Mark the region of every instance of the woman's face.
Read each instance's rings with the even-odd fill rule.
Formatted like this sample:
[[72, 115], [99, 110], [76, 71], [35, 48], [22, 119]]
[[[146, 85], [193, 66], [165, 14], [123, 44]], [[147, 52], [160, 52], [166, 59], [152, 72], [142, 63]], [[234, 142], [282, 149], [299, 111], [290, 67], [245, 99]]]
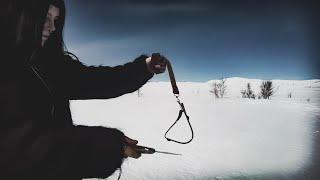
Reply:
[[46, 19], [43, 30], [42, 35], [42, 41], [41, 45], [44, 46], [45, 43], [51, 34], [56, 30], [55, 23], [59, 18], [59, 14], [60, 14], [59, 8], [56, 7], [52, 5], [50, 5], [48, 11], [47, 16], [46, 14]]

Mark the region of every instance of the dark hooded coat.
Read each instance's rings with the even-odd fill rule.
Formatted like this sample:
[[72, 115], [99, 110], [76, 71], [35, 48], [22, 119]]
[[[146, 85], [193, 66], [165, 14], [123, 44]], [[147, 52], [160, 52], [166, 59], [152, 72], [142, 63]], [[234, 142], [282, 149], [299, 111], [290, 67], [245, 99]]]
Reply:
[[[21, 48], [15, 45], [17, 36], [14, 35], [17, 25], [21, 24], [19, 19], [28, 17], [19, 8], [29, 4], [34, 5], [44, 1], [22, 1], [6, 0], [2, 3], [11, 3], [7, 6], [1, 6], [1, 23], [4, 27], [0, 28], [1, 42], [6, 47], [1, 47], [0, 80], [0, 178], [5, 180], [26, 179], [34, 180], [41, 179], [61, 179], [72, 180], [86, 178], [106, 178], [122, 165], [123, 158], [124, 134], [119, 130], [111, 128], [82, 126], [73, 124], [69, 104], [69, 100], [101, 99], [114, 98], [135, 91], [148, 81], [154, 75], [148, 72], [145, 60], [147, 56], [142, 55], [133, 61], [122, 66], [110, 67], [101, 66], [97, 67], [84, 65], [67, 54], [54, 56], [48, 56], [43, 49], [29, 53], [32, 46], [25, 45]], [[23, 28], [20, 33], [29, 33]], [[19, 15], [14, 16], [6, 14], [6, 9], [10, 14]], [[17, 8], [12, 8], [13, 1]]]
[[19, 67], [1, 67], [13, 69], [7, 76], [1, 76], [0, 97], [1, 108], [0, 113], [1, 120], [0, 133], [0, 177], [7, 177], [4, 179], [18, 179], [22, 178], [33, 179], [61, 179], [104, 178], [110, 175], [121, 166], [123, 158], [124, 134], [118, 130], [114, 128], [78, 126], [73, 124], [69, 106], [69, 100], [88, 99], [103, 99], [112, 98], [135, 91], [148, 81], [153, 75], [148, 72], [145, 60], [147, 56], [142, 55], [135, 60], [122, 66], [110, 67], [101, 66], [97, 67], [86, 66], [76, 60], [72, 59], [68, 54], [57, 59], [51, 58], [36, 60]]

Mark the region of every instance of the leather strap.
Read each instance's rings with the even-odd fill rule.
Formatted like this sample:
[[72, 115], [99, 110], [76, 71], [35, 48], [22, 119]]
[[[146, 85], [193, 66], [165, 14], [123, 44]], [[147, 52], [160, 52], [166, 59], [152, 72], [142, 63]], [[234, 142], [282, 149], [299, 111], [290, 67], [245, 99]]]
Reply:
[[[189, 116], [187, 114], [183, 103], [180, 101], [179, 96], [179, 90], [176, 83], [175, 77], [174, 75], [172, 66], [169, 60], [165, 59], [169, 75], [173, 93], [176, 96], [178, 104], [180, 105], [180, 110], [178, 116], [176, 120], [169, 128], [166, 132], [164, 136], [168, 141], [170, 141], [181, 144], [186, 144], [190, 143], [193, 139], [194, 135], [193, 129], [189, 120]], [[167, 133], [171, 130], [174, 125], [179, 121], [183, 114], [185, 115], [187, 121], [191, 131], [191, 138], [187, 141], [182, 142], [180, 141], [175, 140], [168, 137], [167, 138]]]
[[172, 86], [173, 94], [175, 95], [179, 95], [179, 90], [177, 86], [174, 74], [172, 67], [172, 66], [169, 60], [166, 60], [167, 68], [169, 74], [170, 80]]

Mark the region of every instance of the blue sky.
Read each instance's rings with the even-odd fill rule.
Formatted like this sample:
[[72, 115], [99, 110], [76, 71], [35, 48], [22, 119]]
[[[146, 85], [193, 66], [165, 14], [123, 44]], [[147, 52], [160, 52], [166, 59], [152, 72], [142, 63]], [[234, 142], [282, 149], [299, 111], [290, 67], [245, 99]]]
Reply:
[[[130, 61], [141, 54], [150, 54], [154, 52], [160, 52], [172, 61], [178, 81], [205, 81], [225, 77], [241, 77], [267, 79], [311, 79], [320, 78], [320, 74], [316, 67], [320, 64], [317, 51], [316, 30], [319, 27], [315, 18], [317, 11], [313, 4], [301, 1], [272, 1], [226, 0], [222, 1], [206, 0], [113, 0], [106, 1], [100, 0], [66, 0], [67, 16], [65, 32], [65, 39], [68, 49], [79, 57], [81, 61], [88, 65], [104, 65], [113, 66]], [[167, 73], [154, 78], [155, 81], [168, 81]]]

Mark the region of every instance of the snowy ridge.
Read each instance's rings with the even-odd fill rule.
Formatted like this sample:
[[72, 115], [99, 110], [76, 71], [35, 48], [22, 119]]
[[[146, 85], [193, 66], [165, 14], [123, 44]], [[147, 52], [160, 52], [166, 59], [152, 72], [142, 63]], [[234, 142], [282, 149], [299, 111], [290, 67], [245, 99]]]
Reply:
[[[320, 79], [315, 79], [313, 80], [271, 80], [273, 84], [275, 92], [271, 99], [280, 100], [284, 100], [288, 99], [288, 95], [291, 94], [292, 100], [303, 101], [308, 101], [312, 103], [316, 103], [320, 101]], [[242, 98], [241, 91], [246, 89], [247, 83], [250, 83], [252, 89], [255, 95], [258, 95], [260, 92], [260, 85], [265, 80], [257, 79], [252, 79], [236, 77], [231, 78], [226, 78], [226, 83], [227, 89], [225, 94], [225, 98]], [[221, 80], [212, 80], [205, 82], [201, 83], [197, 82], [177, 82], [181, 95], [185, 96], [196, 95], [202, 96], [213, 97], [213, 95], [208, 90], [212, 89], [212, 85], [214, 82], [218, 82]], [[140, 89], [146, 95], [152, 95], [156, 92], [164, 93], [166, 95], [172, 95], [170, 82], [150, 82]]]
[[[71, 101], [72, 114], [75, 124], [80, 124], [92, 126], [99, 125], [118, 128], [128, 136], [139, 140], [139, 144], [152, 147], [160, 151], [166, 151], [183, 154], [181, 156], [173, 156], [160, 154], [144, 155], [138, 160], [130, 159], [124, 162], [122, 168], [123, 172], [122, 179], [139, 180], [160, 180], [167, 179], [171, 180], [218, 179], [232, 180], [237, 179], [294, 179], [290, 176], [298, 172], [304, 171], [313, 160], [313, 141], [319, 131], [314, 128], [316, 120], [320, 117], [320, 105], [319, 100], [320, 80], [272, 80], [276, 89], [276, 93], [270, 100], [258, 99], [247, 99], [241, 98], [241, 90], [245, 88], [247, 83], [251, 84], [253, 91], [257, 93], [262, 80], [241, 78], [228, 78], [226, 82], [227, 87], [226, 98], [216, 99], [209, 91], [211, 84], [217, 80], [200, 83], [190, 82], [178, 82], [181, 98], [184, 103], [194, 130], [194, 139], [190, 144], [181, 145], [166, 141], [163, 136], [166, 131], [175, 120], [180, 109], [173, 96], [170, 82], [149, 82], [140, 89], [141, 93], [139, 98], [137, 91], [117, 98], [104, 100]], [[190, 131], [186, 121], [182, 118], [168, 135], [174, 139], [187, 140], [190, 136]], [[109, 180], [117, 179], [119, 173], [115, 173]], [[291, 92], [292, 98], [286, 96]]]

